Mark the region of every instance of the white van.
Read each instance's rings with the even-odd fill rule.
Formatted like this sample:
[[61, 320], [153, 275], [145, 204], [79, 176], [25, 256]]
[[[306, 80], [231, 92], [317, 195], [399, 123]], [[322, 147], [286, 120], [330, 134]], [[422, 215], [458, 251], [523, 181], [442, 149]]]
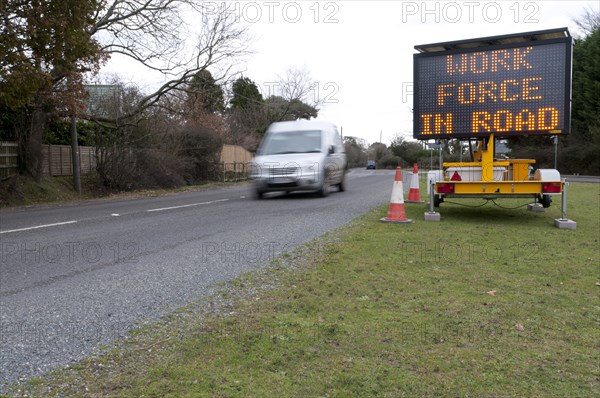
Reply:
[[268, 129], [257, 151], [253, 164], [252, 178], [254, 179], [254, 188], [256, 197], [260, 199], [264, 193], [273, 192], [313, 191], [318, 192], [320, 196], [328, 196], [331, 186], [337, 186], [339, 191], [344, 191], [346, 160], [345, 152], [341, 137], [335, 125], [325, 122], [310, 120], [299, 120], [295, 121], [273, 123]]

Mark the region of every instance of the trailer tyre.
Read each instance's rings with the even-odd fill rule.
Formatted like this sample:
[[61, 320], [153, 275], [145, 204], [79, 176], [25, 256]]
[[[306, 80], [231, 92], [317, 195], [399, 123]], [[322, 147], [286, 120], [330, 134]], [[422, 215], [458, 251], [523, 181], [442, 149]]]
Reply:
[[549, 208], [552, 202], [552, 199], [550, 195], [541, 195], [539, 199], [539, 202], [542, 204], [543, 208]]

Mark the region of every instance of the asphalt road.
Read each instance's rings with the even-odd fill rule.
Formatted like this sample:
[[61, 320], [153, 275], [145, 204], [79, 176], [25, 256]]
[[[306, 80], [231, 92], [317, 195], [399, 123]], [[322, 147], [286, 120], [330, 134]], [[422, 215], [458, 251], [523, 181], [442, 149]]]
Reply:
[[131, 200], [105, 200], [69, 205], [6, 210], [0, 212], [0, 392], [5, 391], [8, 384], [20, 378], [27, 378], [80, 359], [140, 324], [151, 321], [209, 293], [216, 283], [229, 280], [245, 272], [265, 265], [279, 255], [344, 224], [375, 206], [389, 202], [394, 171], [354, 169], [347, 175], [347, 192], [333, 192], [325, 199], [306, 194], [285, 196], [276, 194], [259, 201], [253, 199], [248, 186]]

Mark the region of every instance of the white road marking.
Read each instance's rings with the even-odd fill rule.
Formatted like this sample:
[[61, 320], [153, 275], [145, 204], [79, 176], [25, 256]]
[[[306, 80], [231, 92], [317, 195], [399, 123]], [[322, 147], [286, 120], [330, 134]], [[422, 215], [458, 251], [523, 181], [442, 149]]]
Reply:
[[18, 232], [37, 229], [50, 227], [64, 225], [76, 223], [78, 221], [66, 221], [68, 222], [64, 222], [49, 224], [42, 225], [30, 227], [17, 229], [12, 230], [0, 231], [0, 234], [10, 233], [14, 232]]
[[169, 210], [177, 209], [182, 208], [198, 206], [211, 204], [221, 202], [229, 201], [229, 199], [219, 199], [221, 200], [217, 200], [206, 202], [196, 203], [178, 206], [177, 206], [162, 208], [145, 210], [148, 212], [155, 212]]
[[[38, 229], [51, 227], [71, 224], [78, 223], [74, 219], [73, 221], [69, 221], [50, 224], [47, 224], [30, 227], [16, 229], [10, 230], [0, 231], [0, 234], [4, 234]], [[145, 210], [148, 212], [155, 212], [189, 207], [205, 205], [222, 202], [229, 201], [229, 199], [222, 199], [211, 201], [177, 206], [162, 208], [153, 209]], [[116, 217], [121, 216], [117, 212], [110, 215]]]

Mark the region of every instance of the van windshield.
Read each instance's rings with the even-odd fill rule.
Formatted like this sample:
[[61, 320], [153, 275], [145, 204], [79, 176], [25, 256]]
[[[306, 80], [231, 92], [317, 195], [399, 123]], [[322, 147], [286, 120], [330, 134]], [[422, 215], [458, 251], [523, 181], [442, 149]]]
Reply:
[[259, 152], [260, 155], [274, 155], [300, 153], [321, 153], [321, 131], [289, 131], [291, 132], [270, 133], [266, 138], [266, 140]]

